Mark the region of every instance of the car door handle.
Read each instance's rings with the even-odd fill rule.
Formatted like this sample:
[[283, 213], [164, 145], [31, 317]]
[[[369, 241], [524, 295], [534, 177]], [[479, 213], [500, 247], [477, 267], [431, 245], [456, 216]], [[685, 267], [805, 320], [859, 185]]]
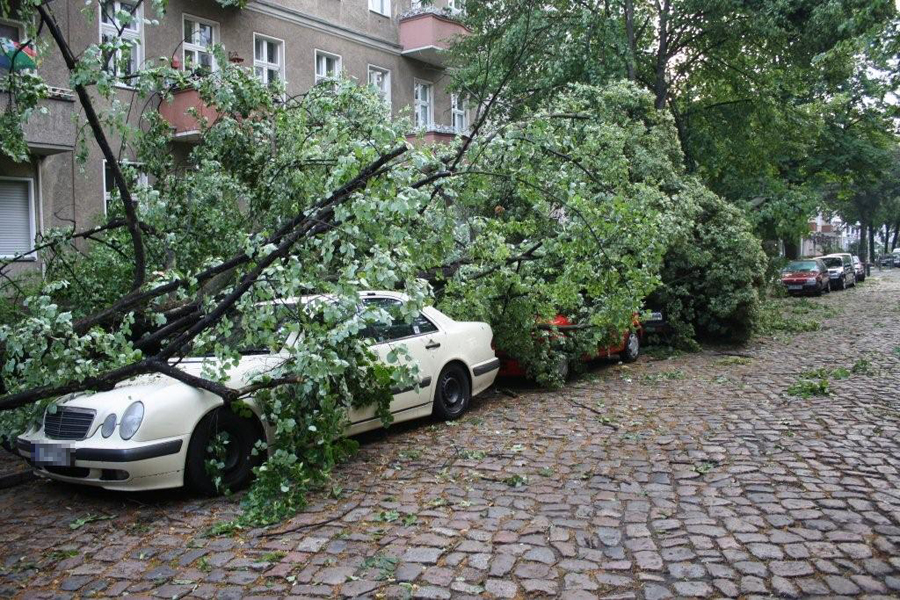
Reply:
[[438, 348], [442, 345], [440, 343], [432, 341], [428, 341], [430, 342], [424, 347], [429, 350]]

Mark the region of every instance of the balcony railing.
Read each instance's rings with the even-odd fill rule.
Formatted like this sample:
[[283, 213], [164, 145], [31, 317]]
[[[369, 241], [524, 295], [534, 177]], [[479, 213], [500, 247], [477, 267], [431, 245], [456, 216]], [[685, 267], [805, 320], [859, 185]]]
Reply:
[[413, 143], [431, 144], [438, 143], [448, 143], [453, 141], [462, 135], [452, 127], [447, 125], [442, 125], [434, 124], [425, 129], [407, 135], [407, 140]]
[[458, 20], [458, 14], [446, 9], [436, 9], [432, 7], [424, 7], [409, 11], [401, 15], [399, 26], [399, 36], [402, 49], [402, 55], [411, 58], [439, 67], [443, 67], [445, 63], [445, 51], [451, 47], [457, 38], [467, 35], [468, 31]]
[[191, 89], [185, 89], [174, 92], [171, 101], [163, 100], [160, 104], [159, 109], [160, 115], [173, 127], [175, 141], [193, 143], [199, 140], [201, 132], [201, 125], [199, 121], [204, 119], [211, 123], [215, 121], [219, 116], [217, 112], [202, 101], [197, 90]]

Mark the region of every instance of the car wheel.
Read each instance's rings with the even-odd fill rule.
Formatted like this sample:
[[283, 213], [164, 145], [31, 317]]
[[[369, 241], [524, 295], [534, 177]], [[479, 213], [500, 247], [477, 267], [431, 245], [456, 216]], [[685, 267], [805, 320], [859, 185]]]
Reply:
[[[253, 447], [260, 438], [257, 428], [251, 419], [241, 417], [222, 406], [203, 417], [193, 432], [188, 448], [185, 469], [185, 484], [196, 493], [214, 497], [227, 489], [234, 492], [246, 486], [253, 477], [252, 469], [260, 462], [262, 456], [254, 457], [252, 453]], [[217, 489], [213, 476], [207, 472], [206, 461], [214, 456], [209, 447], [220, 433], [227, 440], [222, 460], [225, 464], [220, 473], [222, 489]]]
[[459, 363], [452, 363], [444, 368], [438, 378], [434, 401], [433, 411], [435, 415], [444, 420], [453, 420], [459, 418], [468, 407], [471, 397], [471, 390], [467, 373]]
[[841, 278], [836, 288], [838, 290], [843, 290], [845, 287], [845, 280], [842, 278]]
[[620, 355], [622, 362], [627, 363], [632, 363], [636, 361], [640, 354], [640, 337], [633, 332], [629, 332], [625, 343], [625, 347]]
[[816, 296], [822, 296], [822, 295], [824, 292], [824, 288], [821, 286], [817, 286], [815, 291], [814, 294]]

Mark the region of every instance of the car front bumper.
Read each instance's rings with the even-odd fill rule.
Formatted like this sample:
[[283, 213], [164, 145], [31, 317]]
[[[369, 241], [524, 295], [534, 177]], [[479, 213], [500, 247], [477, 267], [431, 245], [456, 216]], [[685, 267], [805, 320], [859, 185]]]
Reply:
[[38, 432], [18, 437], [17, 452], [25, 458], [34, 469], [35, 475], [57, 480], [101, 487], [106, 489], [135, 491], [178, 487], [183, 484], [183, 473], [189, 435], [144, 442], [101, 440], [91, 439], [71, 441], [51, 439]]

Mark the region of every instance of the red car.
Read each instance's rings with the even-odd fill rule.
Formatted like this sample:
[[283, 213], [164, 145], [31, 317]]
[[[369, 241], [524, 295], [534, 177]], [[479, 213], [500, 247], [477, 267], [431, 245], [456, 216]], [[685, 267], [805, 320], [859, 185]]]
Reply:
[[[605, 358], [614, 355], [618, 355], [622, 361], [628, 363], [636, 361], [639, 356], [643, 335], [643, 331], [636, 317], [634, 321], [635, 331], [625, 331], [622, 335], [621, 342], [607, 347], [598, 347], [596, 353], [587, 353], [580, 358], [585, 362], [600, 358]], [[517, 359], [511, 357], [498, 348], [495, 352], [501, 363], [498, 377], [523, 377], [527, 375], [525, 368], [521, 365]], [[540, 324], [538, 328], [547, 329], [554, 329], [563, 333], [585, 327], [572, 323], [566, 316], [558, 315], [546, 324]], [[564, 380], [568, 374], [569, 368], [568, 361], [559, 365], [560, 374]]]
[[805, 293], [819, 295], [830, 292], [830, 277], [828, 268], [821, 258], [811, 258], [791, 261], [782, 271], [781, 281], [789, 294], [796, 295]]

